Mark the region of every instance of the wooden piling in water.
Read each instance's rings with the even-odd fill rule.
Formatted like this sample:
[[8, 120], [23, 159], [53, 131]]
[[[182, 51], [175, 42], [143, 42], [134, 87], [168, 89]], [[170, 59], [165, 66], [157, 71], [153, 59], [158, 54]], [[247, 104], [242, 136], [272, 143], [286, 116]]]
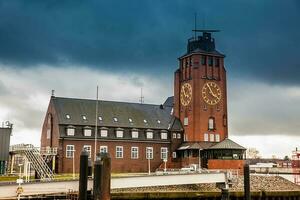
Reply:
[[88, 171], [88, 157], [89, 155], [87, 151], [85, 150], [84, 149], [81, 153], [80, 158], [80, 167], [79, 184], [79, 200], [87, 200], [87, 189]]

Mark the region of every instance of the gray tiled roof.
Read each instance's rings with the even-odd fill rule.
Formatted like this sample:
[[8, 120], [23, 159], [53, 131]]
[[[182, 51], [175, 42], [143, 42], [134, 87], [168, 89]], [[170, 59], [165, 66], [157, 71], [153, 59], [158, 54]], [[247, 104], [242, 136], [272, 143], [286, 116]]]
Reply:
[[194, 149], [198, 149], [202, 150], [203, 149], [207, 149], [215, 144], [214, 142], [206, 142], [203, 141], [199, 142], [186, 142], [180, 145], [181, 146], [177, 149], [179, 150]]
[[227, 138], [226, 139], [218, 143], [217, 144], [210, 147], [208, 148], [211, 149], [228, 149], [241, 150], [245, 150], [247, 149], [238, 144]]
[[[182, 127], [180, 121], [172, 116], [171, 113], [172, 107], [148, 104], [131, 103], [125, 102], [103, 101], [98, 101], [98, 116], [102, 116], [102, 121], [98, 120], [98, 126], [113, 127], [143, 128], [158, 129], [169, 129], [182, 130]], [[59, 97], [52, 97], [52, 101], [56, 111], [58, 118], [59, 124], [72, 125], [76, 125], [95, 126], [96, 108], [96, 100], [84, 99], [67, 98]], [[116, 123], [113, 119], [115, 116], [118, 120]], [[66, 114], [70, 115], [70, 119], [67, 119]], [[86, 116], [87, 120], [83, 120], [83, 115]], [[129, 118], [133, 120], [129, 123]], [[144, 122], [145, 119], [147, 123]]]
[[174, 96], [170, 96], [172, 97], [168, 97], [164, 103], [163, 106], [172, 107], [174, 106]]

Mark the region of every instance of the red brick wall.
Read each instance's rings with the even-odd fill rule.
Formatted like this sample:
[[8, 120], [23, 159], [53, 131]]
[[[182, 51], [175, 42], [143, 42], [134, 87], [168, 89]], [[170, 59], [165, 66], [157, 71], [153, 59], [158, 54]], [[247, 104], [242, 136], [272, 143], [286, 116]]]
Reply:
[[[164, 143], [152, 143], [116, 141], [111, 142], [107, 141], [97, 142], [97, 151], [100, 152], [100, 146], [108, 146], [108, 153], [110, 154], [112, 162], [112, 172], [148, 172], [148, 161], [146, 158], [146, 147], [153, 147], [153, 158], [150, 162], [151, 167], [151, 171], [154, 172], [159, 166], [162, 162], [160, 152], [161, 154], [161, 147], [168, 147], [170, 150], [170, 144], [168, 143], [162, 144]], [[91, 145], [92, 149], [92, 156], [91, 160], [94, 161], [94, 141], [74, 140], [63, 140], [63, 147], [61, 152], [60, 150], [61, 165], [62, 163], [59, 173], [72, 173], [73, 159], [71, 158], [66, 158], [66, 145], [75, 145], [75, 165], [76, 173], [78, 173], [79, 169], [80, 153], [84, 145]], [[139, 147], [139, 155], [138, 159], [131, 159], [131, 147]], [[123, 158], [116, 158], [115, 155], [116, 149], [115, 151], [116, 146], [123, 146]]]
[[[41, 147], [46, 147], [48, 146], [53, 147], [57, 147], [59, 146], [58, 142], [59, 134], [59, 130], [58, 121], [55, 109], [54, 108], [53, 103], [50, 99], [50, 102], [45, 117], [42, 128], [41, 139]], [[48, 121], [48, 117], [49, 113], [52, 117], [52, 128], [51, 135], [50, 139], [47, 139], [47, 129], [49, 128]], [[54, 98], [56, 97], [52, 97], [50, 98]]]
[[211, 159], [209, 160], [208, 161], [208, 169], [238, 169], [242, 171], [245, 163], [245, 160], [221, 160], [215, 159]]
[[[216, 78], [220, 78], [220, 80], [209, 80], [203, 78], [207, 70], [207, 75], [212, 75], [213, 71], [208, 70], [209, 66], [203, 66], [200, 61], [202, 54], [192, 54], [181, 59], [189, 59], [188, 56], [192, 57], [193, 62], [192, 66], [187, 67], [191, 69], [191, 79], [182, 80], [183, 68], [181, 64], [186, 62], [180, 60], [180, 64], [179, 69], [181, 70], [175, 72], [174, 91], [174, 115], [180, 119], [182, 123], [185, 117], [188, 117], [189, 126], [184, 126], [187, 141], [204, 141], [204, 133], [216, 133], [220, 134], [220, 139], [221, 141], [227, 137], [228, 137], [228, 129], [227, 127], [228, 121], [224, 127], [223, 123], [223, 117], [225, 116], [227, 122], [227, 102], [226, 71], [225, 71], [223, 58], [220, 57], [220, 67], [213, 67], [214, 74]], [[202, 88], [205, 83], [211, 81], [217, 83], [220, 87], [222, 91], [222, 99], [217, 105], [211, 106], [207, 104], [203, 101], [202, 94]], [[180, 105], [180, 90], [182, 83], [186, 83], [186, 82], [190, 83], [192, 87], [192, 100], [190, 104], [185, 107]], [[216, 129], [212, 131], [208, 131], [208, 119], [213, 116], [215, 120]], [[208, 109], [204, 110], [205, 105]]]

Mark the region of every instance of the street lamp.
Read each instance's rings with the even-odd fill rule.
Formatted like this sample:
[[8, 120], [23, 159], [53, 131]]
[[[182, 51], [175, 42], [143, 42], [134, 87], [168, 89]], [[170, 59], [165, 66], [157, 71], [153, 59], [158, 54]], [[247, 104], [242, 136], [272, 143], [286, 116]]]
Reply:
[[198, 170], [199, 174], [201, 170], [201, 159], [200, 154], [201, 156], [200, 151], [201, 151], [199, 147], [198, 157], [199, 157]]
[[151, 168], [150, 163], [151, 155], [150, 157], [151, 151], [150, 147], [149, 149], [148, 147], [146, 150], [146, 157], [148, 161], [148, 175], [152, 174], [151, 173]]

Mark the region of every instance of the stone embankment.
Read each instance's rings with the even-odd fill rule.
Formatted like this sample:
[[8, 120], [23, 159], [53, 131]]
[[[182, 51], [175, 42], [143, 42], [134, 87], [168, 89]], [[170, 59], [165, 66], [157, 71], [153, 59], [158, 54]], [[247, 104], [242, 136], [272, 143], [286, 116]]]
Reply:
[[[260, 191], [300, 191], [300, 186], [293, 183], [279, 176], [263, 176], [251, 175], [250, 179], [251, 181], [251, 192]], [[132, 192], [136, 193], [143, 192], [222, 192], [215, 184], [192, 184], [194, 185], [167, 186], [145, 187], [138, 188], [122, 189], [113, 189], [111, 193], [125, 193]], [[243, 177], [239, 177], [233, 181], [232, 185], [229, 191], [232, 192], [241, 192], [244, 190]]]

